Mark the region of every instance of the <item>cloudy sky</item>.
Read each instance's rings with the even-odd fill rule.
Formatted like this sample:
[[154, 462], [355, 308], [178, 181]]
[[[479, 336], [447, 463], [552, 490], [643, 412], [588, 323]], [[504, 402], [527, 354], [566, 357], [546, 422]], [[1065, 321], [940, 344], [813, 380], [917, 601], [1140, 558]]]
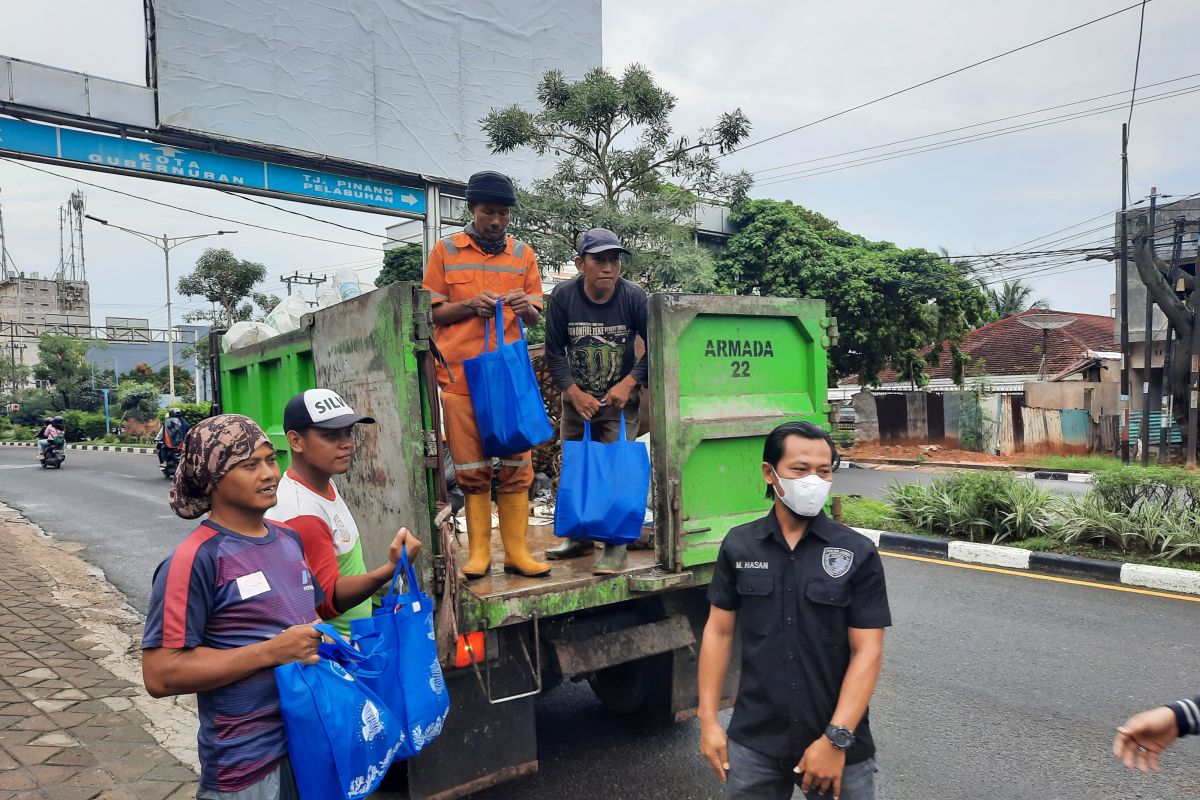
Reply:
[[[1135, 10], [880, 103], [746, 149], [728, 158], [727, 166], [756, 172], [758, 196], [794, 200], [869, 238], [967, 254], [1099, 245], [1119, 203], [1120, 128], [1128, 107], [962, 144], [900, 155], [896, 151], [1128, 103], [1137, 43], [1138, 14]], [[1123, 8], [1134, 0], [818, 0], [718, 2], [714, 0], [604, 1], [604, 64], [614, 70], [641, 61], [678, 97], [677, 128], [685, 132], [709, 124], [721, 111], [741, 107], [754, 123], [754, 142]], [[279, 274], [295, 271], [325, 273], [350, 265], [371, 279], [384, 218], [311, 206], [288, 206], [368, 233], [321, 225], [212, 191], [54, 167], [60, 174], [245, 223], [320, 236], [338, 243], [317, 242], [183, 213], [86, 186], [90, 213], [130, 227], [184, 236], [238, 226], [240, 233], [219, 242], [270, 268], [268, 291], [280, 292]], [[1175, 197], [1200, 192], [1200, 160], [1193, 129], [1200, 118], [1200, 93], [1154, 98], [1164, 93], [1200, 89], [1193, 38], [1200, 27], [1200, 4], [1190, 0], [1153, 0], [1147, 7], [1138, 96], [1152, 101], [1134, 108], [1130, 149], [1131, 199], [1146, 197], [1152, 186]], [[0, 54], [135, 82], [144, 80], [141, 0], [1, 0]], [[164, 323], [161, 257], [155, 249], [114, 231], [88, 229], [88, 270], [97, 322], [105, 316], [140, 316]], [[57, 208], [72, 191], [74, 183], [0, 161], [0, 191], [11, 256], [24, 271], [52, 272], [58, 261]], [[1058, 264], [1058, 259], [1009, 266], [1003, 276], [1026, 276], [1055, 309], [1107, 314], [1113, 269], [1105, 262]], [[178, 263], [189, 263], [206, 242], [176, 250]], [[876, 163], [855, 160], [898, 154]], [[915, 137], [916, 141], [868, 150]]]

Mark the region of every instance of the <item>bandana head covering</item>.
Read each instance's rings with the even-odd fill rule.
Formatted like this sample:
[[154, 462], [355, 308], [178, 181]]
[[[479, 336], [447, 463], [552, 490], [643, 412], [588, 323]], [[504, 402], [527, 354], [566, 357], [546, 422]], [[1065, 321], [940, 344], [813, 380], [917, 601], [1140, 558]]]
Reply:
[[243, 415], [227, 414], [204, 419], [190, 429], [185, 440], [184, 449], [170, 492], [169, 500], [172, 510], [183, 519], [196, 519], [211, 509], [211, 492], [226, 474], [237, 464], [251, 458], [256, 449], [270, 441], [260, 427], [251, 419]]

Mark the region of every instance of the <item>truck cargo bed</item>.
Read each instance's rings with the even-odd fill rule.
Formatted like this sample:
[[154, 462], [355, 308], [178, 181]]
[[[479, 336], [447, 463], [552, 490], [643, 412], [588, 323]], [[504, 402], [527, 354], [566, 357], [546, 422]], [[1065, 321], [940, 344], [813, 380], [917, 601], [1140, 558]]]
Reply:
[[[490, 575], [469, 582], [468, 587], [472, 595], [482, 600], [492, 600], [525, 597], [585, 587], [613, 580], [626, 581], [626, 576], [654, 570], [655, 556], [653, 549], [629, 550], [626, 568], [618, 575], [597, 576], [592, 574], [592, 568], [601, 551], [598, 545], [594, 553], [567, 560], [551, 561], [552, 570], [549, 576], [532, 578], [503, 572], [504, 553], [498, 529], [494, 529], [492, 539], [492, 571]], [[552, 524], [534, 526], [530, 524], [527, 537], [530, 551], [537, 560], [545, 560], [545, 550], [558, 545], [562, 540], [554, 536]], [[455, 560], [460, 567], [468, 559], [466, 535], [464, 531], [457, 537]]]

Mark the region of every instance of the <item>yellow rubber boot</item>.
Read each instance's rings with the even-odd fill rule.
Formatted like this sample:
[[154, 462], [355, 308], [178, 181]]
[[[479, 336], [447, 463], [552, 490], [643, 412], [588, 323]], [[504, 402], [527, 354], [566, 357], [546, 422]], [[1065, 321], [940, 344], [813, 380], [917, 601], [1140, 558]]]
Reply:
[[516, 573], [528, 577], [538, 577], [548, 575], [551, 569], [549, 564], [535, 560], [529, 552], [526, 540], [529, 510], [528, 496], [526, 492], [498, 493], [497, 498], [501, 536], [505, 552], [505, 572]]
[[491, 502], [489, 494], [465, 494], [466, 523], [469, 546], [469, 559], [462, 569], [465, 576], [469, 579], [476, 579], [489, 575], [491, 564]]

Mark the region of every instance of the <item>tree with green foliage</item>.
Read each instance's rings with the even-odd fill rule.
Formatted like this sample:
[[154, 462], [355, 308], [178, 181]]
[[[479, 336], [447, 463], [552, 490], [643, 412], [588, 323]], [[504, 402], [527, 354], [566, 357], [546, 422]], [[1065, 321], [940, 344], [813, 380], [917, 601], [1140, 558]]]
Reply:
[[902, 379], [919, 386], [927, 382], [925, 368], [940, 356], [940, 346], [923, 356], [923, 349], [949, 339], [955, 374], [960, 380], [967, 360], [957, 349], [965, 335], [987, 317], [987, 298], [974, 280], [937, 255], [922, 249], [903, 250], [888, 242], [874, 242], [841, 229], [836, 222], [788, 201], [750, 200], [733, 209], [731, 220], [738, 229], [718, 258], [721, 288], [732, 293], [825, 299], [829, 315], [838, 319], [839, 343], [830, 349], [831, 379], [857, 375], [864, 385], [877, 384], [880, 373], [891, 365]]
[[572, 262], [578, 235], [594, 226], [612, 229], [632, 252], [624, 274], [651, 290], [676, 289], [711, 292], [716, 282], [712, 255], [695, 244], [695, 210], [702, 199], [720, 204], [743, 199], [751, 184], [749, 173], [722, 173], [718, 157], [734, 150], [749, 134], [750, 122], [740, 109], [721, 114], [711, 128], [702, 130], [695, 138], [674, 135], [670, 117], [678, 102], [675, 96], [657, 84], [647, 68], [632, 64], [620, 78], [601, 68], [590, 71], [581, 81], [569, 82], [558, 69], [547, 72], [538, 86], [539, 110], [529, 110], [516, 105], [490, 112], [482, 122], [493, 152], [502, 154], [528, 147], [540, 156], [552, 155], [558, 159], [553, 175], [519, 191], [509, 232], [533, 245], [543, 266]]
[[155, 419], [161, 397], [161, 393], [157, 387], [150, 383], [129, 382], [122, 385], [117, 395], [117, 402], [121, 418], [146, 422]]
[[1004, 280], [998, 289], [984, 281], [980, 281], [986, 292], [990, 308], [997, 319], [1004, 319], [1029, 310], [1049, 310], [1049, 303], [1044, 299], [1033, 300], [1034, 288], [1020, 279]]
[[192, 273], [180, 278], [177, 285], [179, 293], [187, 297], [201, 297], [214, 305], [210, 311], [194, 311], [186, 315], [186, 321], [209, 321], [214, 327], [227, 328], [236, 322], [251, 320], [256, 305], [264, 315], [280, 302], [276, 297], [255, 292], [254, 287], [265, 279], [267, 272], [263, 264], [237, 259], [230, 250], [221, 248], [208, 248], [201, 254]]
[[423, 249], [421, 245], [413, 243], [406, 243], [385, 251], [383, 259], [383, 269], [375, 281], [375, 286], [381, 288], [396, 282], [411, 282], [419, 284], [423, 281]]
[[19, 425], [34, 426], [38, 425], [45, 416], [53, 414], [56, 408], [56, 400], [49, 390], [37, 388], [26, 388], [18, 391], [14, 400], [20, 406], [20, 410], [11, 416], [12, 422]]
[[91, 366], [85, 362], [86, 353], [95, 346], [95, 342], [57, 334], [44, 334], [39, 340], [39, 360], [34, 370], [35, 378], [50, 383], [50, 390], [56, 406], [61, 409], [73, 409], [94, 411], [100, 402], [98, 393], [91, 390]]

